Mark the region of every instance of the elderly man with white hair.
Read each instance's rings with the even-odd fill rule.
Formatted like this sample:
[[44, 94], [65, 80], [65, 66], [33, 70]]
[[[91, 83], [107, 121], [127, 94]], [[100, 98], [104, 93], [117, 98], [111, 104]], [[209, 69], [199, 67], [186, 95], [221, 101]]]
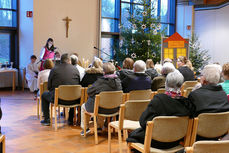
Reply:
[[154, 91], [156, 91], [160, 88], [165, 88], [165, 83], [166, 77], [170, 72], [174, 72], [176, 70], [173, 64], [169, 62], [167, 62], [163, 64], [161, 71], [161, 75], [157, 77], [154, 78], [152, 84], [151, 89]]
[[81, 82], [85, 74], [85, 69], [79, 65], [78, 66], [78, 61], [79, 61], [77, 56], [76, 55], [72, 55], [70, 56], [71, 60], [71, 64], [76, 67], [79, 72], [80, 76], [80, 80]]
[[220, 85], [218, 85], [220, 78], [220, 72], [218, 68], [217, 68], [213, 65], [209, 65], [205, 66], [202, 72], [201, 81], [201, 85], [203, 86], [190, 93], [189, 98], [196, 106], [196, 109], [195, 116], [197, 116], [201, 113], [209, 113], [222, 112], [229, 111], [229, 105], [226, 93], [225, 93]]
[[134, 64], [133, 67], [134, 73], [129, 75], [123, 80], [122, 81], [122, 87], [124, 92], [127, 93], [133, 90], [144, 90], [151, 89], [151, 79], [145, 72], [146, 68], [146, 64], [145, 62], [141, 60], [137, 60]]

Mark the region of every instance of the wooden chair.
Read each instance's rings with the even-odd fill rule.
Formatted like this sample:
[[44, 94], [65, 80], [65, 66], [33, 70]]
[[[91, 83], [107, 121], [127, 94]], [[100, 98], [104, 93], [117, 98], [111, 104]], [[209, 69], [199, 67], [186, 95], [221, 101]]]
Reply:
[[130, 91], [130, 93], [127, 93], [126, 101], [131, 100], [145, 100], [152, 99], [152, 90], [148, 89], [150, 90], [138, 90]]
[[162, 88], [158, 89], [156, 94], [162, 94], [166, 92], [165, 88]]
[[[5, 135], [1, 135], [0, 138], [0, 143], [2, 143], [2, 153], [5, 153]], [[1, 149], [0, 151], [1, 153]]]
[[189, 87], [184, 90], [184, 95], [183, 96], [187, 98], [192, 91], [193, 89], [193, 87]]
[[[154, 117], [153, 121], [148, 121], [147, 125], [144, 144], [138, 143], [128, 143], [128, 153], [131, 153], [131, 149], [134, 148], [141, 152], [146, 153], [173, 153], [181, 150], [190, 145], [189, 144], [193, 120], [188, 117], [187, 117], [164, 116]], [[151, 141], [152, 139], [157, 141], [164, 142], [171, 142], [180, 140], [180, 139], [184, 138], [184, 145], [179, 145], [175, 147], [168, 149], [160, 149], [152, 148], [151, 145]]]
[[[118, 134], [119, 146], [120, 152], [122, 152], [122, 148], [121, 146], [122, 140], [121, 131], [124, 130], [134, 130], [140, 127], [139, 120], [141, 115], [148, 105], [150, 101], [150, 99], [146, 100], [130, 100], [125, 102], [125, 104], [120, 105], [119, 121], [114, 121], [109, 123], [108, 128], [108, 153], [111, 153], [111, 128], [116, 129], [118, 130]], [[125, 137], [127, 137], [126, 135]]]
[[87, 92], [88, 88], [92, 86], [92, 84], [91, 84], [89, 85], [87, 86], [89, 87], [85, 87], [85, 92], [84, 101], [85, 103], [88, 99], [88, 95]]
[[98, 140], [97, 125], [97, 118], [98, 116], [112, 118], [110, 117], [115, 117], [120, 113], [118, 112], [111, 114], [100, 114], [99, 112], [99, 108], [109, 109], [113, 109], [118, 107], [122, 104], [124, 103], [124, 95], [122, 91], [108, 91], [106, 92], [101, 92], [100, 94], [96, 95], [94, 106], [94, 113], [90, 113], [85, 111], [84, 118], [84, 137], [86, 137], [86, 120], [87, 116], [92, 116], [94, 119], [94, 130], [95, 140], [95, 144], [98, 144]]
[[185, 90], [189, 87], [195, 87], [196, 84], [198, 84], [198, 81], [186, 81], [182, 84], [181, 89], [181, 94], [184, 95], [184, 90]]
[[229, 153], [229, 140], [225, 140], [227, 141], [199, 141], [194, 143], [192, 147], [186, 147], [185, 149], [186, 153]]
[[[57, 114], [56, 109], [57, 107], [70, 108], [74, 108], [75, 111], [77, 106], [79, 107], [83, 104], [84, 98], [84, 88], [83, 88], [79, 85], [61, 85], [57, 88], [55, 88], [55, 94], [54, 103], [55, 104], [51, 103], [51, 114], [50, 121], [52, 126], [52, 120], [53, 108], [54, 106], [55, 122], [55, 130], [57, 130]], [[58, 101], [60, 99], [66, 101], [73, 101], [79, 99], [80, 99], [80, 103], [79, 104], [69, 105], [59, 104]], [[76, 114], [74, 110], [74, 123], [76, 119]], [[80, 117], [80, 112], [78, 112], [78, 120]]]
[[48, 91], [48, 82], [43, 82], [45, 83], [41, 83], [40, 86], [40, 95], [41, 96], [37, 97], [37, 112], [38, 120], [40, 118], [41, 119], [42, 118], [41, 107], [41, 102], [42, 104], [41, 99], [42, 94], [46, 91]]
[[228, 133], [229, 127], [229, 112], [225, 112], [221, 113], [204, 113], [200, 114], [197, 118], [194, 119], [193, 129], [192, 132], [190, 145], [193, 145], [196, 140], [196, 136], [198, 135], [202, 137], [209, 138], [216, 138]]

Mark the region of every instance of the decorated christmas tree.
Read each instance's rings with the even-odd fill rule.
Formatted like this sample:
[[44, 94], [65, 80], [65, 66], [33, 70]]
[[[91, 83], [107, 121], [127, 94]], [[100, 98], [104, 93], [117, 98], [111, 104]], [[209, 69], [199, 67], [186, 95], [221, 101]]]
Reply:
[[190, 45], [189, 50], [190, 48], [189, 58], [193, 65], [195, 71], [198, 72], [202, 70], [205, 65], [207, 65], [211, 57], [209, 56], [208, 51], [209, 50], [202, 49], [200, 45], [200, 42], [197, 36], [194, 34], [191, 38], [189, 44]]
[[134, 10], [134, 14], [129, 10], [128, 9], [129, 14], [128, 21], [128, 26], [124, 26], [122, 23], [120, 26], [120, 31], [121, 37], [119, 43], [116, 43], [116, 46], [114, 47], [115, 53], [114, 57], [116, 61], [122, 62], [125, 59], [123, 58], [130, 57], [136, 60], [140, 59], [145, 61], [150, 58], [151, 59], [156, 63], [156, 62], [160, 62], [161, 56], [161, 36], [163, 32], [161, 29], [160, 19], [155, 17], [154, 12], [153, 3], [148, 1], [149, 0], [142, 0], [139, 2], [142, 6], [143, 7], [138, 7]]

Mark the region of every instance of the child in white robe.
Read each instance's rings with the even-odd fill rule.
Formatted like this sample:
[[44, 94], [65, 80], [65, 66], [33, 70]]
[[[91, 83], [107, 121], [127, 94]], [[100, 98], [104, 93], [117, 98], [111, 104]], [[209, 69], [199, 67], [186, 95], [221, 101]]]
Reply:
[[38, 71], [38, 66], [36, 62], [37, 57], [34, 55], [32, 55], [30, 59], [31, 60], [30, 64], [27, 65], [26, 70], [26, 79], [28, 83], [28, 86], [31, 92], [34, 92], [36, 94], [38, 90], [37, 83], [38, 75], [39, 69]]

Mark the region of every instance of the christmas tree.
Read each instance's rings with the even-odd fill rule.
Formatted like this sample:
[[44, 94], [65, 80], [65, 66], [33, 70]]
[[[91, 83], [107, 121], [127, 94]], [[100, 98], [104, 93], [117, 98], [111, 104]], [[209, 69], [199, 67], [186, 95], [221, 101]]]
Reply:
[[211, 57], [208, 54], [208, 50], [204, 49], [201, 48], [199, 39], [198, 38], [195, 34], [193, 34], [190, 40], [189, 45], [190, 50], [189, 57], [189, 58], [193, 65], [195, 71], [198, 72], [202, 70], [205, 65], [207, 65]]
[[152, 59], [156, 64], [156, 62], [160, 62], [161, 58], [161, 37], [162, 33], [164, 33], [161, 29], [160, 19], [155, 17], [154, 13], [153, 2], [149, 2], [148, 0], [140, 0], [140, 2], [139, 2], [142, 6], [143, 7], [138, 7], [134, 10], [134, 14], [129, 10], [128, 9], [129, 14], [128, 21], [129, 25], [127, 26], [120, 25], [120, 33], [121, 35], [120, 42], [115, 44], [117, 45], [114, 48], [115, 52], [114, 56], [115, 60], [120, 62], [124, 60], [126, 57], [130, 57], [136, 60], [140, 59], [145, 61], [148, 59]]

